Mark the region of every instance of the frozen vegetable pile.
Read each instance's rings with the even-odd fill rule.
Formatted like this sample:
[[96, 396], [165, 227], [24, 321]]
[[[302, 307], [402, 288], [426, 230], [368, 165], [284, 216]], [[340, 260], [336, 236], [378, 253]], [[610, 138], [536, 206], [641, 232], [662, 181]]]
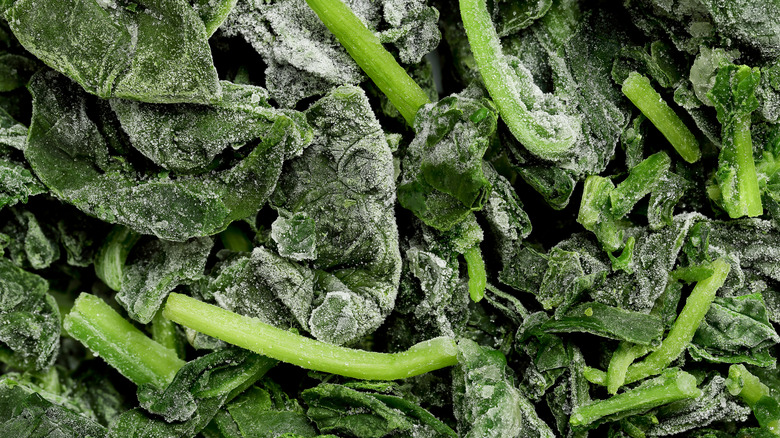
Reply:
[[7, 438], [146, 438], [455, 437], [764, 438], [780, 436], [780, 374], [777, 367], [780, 315], [780, 4], [774, 0], [202, 0], [0, 0], [0, 433]]

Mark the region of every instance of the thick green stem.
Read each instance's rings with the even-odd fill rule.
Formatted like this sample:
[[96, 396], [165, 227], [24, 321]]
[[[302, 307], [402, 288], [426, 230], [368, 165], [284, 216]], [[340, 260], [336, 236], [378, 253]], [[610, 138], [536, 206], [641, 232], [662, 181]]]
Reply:
[[753, 411], [756, 418], [760, 426], [774, 434], [780, 436], [780, 404], [775, 398], [771, 397], [769, 388], [765, 385], [754, 375], [747, 370], [744, 365], [739, 364], [730, 366], [728, 377], [726, 383], [727, 388], [732, 395], [740, 397]]
[[123, 271], [126, 260], [130, 252], [142, 235], [122, 225], [117, 225], [111, 230], [102, 246], [96, 255], [94, 264], [96, 275], [107, 285], [113, 290], [120, 291], [123, 279]]
[[378, 37], [366, 27], [360, 19], [353, 13], [351, 9], [339, 0], [306, 0], [311, 9], [315, 11], [323, 23], [336, 37], [350, 55], [404, 117], [408, 124], [412, 125], [418, 109], [429, 102], [427, 95], [397, 62], [393, 56], [382, 45]]
[[372, 380], [393, 380], [409, 377], [456, 364], [457, 360], [457, 348], [454, 339], [441, 337], [419, 343], [404, 352], [390, 354], [364, 351], [337, 346], [309, 338], [266, 324], [255, 318], [246, 317], [177, 293], [172, 293], [167, 300], [164, 311], [165, 317], [184, 326], [269, 357], [306, 368], [356, 378]]
[[607, 385], [607, 374], [603, 371], [593, 367], [585, 366], [583, 369], [583, 377], [588, 381], [596, 385], [605, 386]]
[[487, 283], [487, 277], [485, 265], [480, 249], [479, 245], [475, 245], [463, 254], [467, 264], [468, 284], [469, 293], [472, 301], [479, 302], [484, 296]]
[[698, 142], [695, 137], [679, 117], [652, 87], [648, 78], [633, 71], [622, 84], [622, 91], [629, 99], [656, 127], [667, 139], [684, 160], [690, 163], [696, 162], [701, 157], [701, 153]]
[[574, 428], [584, 428], [604, 417], [621, 412], [633, 410], [643, 410], [670, 403], [678, 400], [697, 397], [702, 393], [696, 386], [696, 380], [694, 376], [688, 373], [678, 370], [673, 372], [666, 373], [662, 376], [647, 382], [638, 387], [607, 399], [598, 401], [587, 405], [575, 408], [570, 418], [570, 425]]
[[659, 348], [654, 351], [643, 361], [631, 366], [626, 374], [625, 384], [631, 383], [662, 372], [674, 360], [683, 352], [692, 339], [701, 322], [709, 309], [718, 289], [722, 286], [730, 270], [730, 266], [724, 259], [719, 259], [712, 263], [713, 275], [697, 283], [687, 300], [685, 305], [672, 326], [668, 335]]
[[749, 113], [739, 117], [735, 122], [733, 137], [733, 143], [736, 150], [737, 180], [738, 188], [736, 192], [739, 199], [723, 203], [727, 206], [735, 204], [737, 208], [726, 208], [731, 218], [746, 216], [754, 217], [763, 215], [763, 210], [753, 154], [753, 147], [750, 129], [751, 123], [751, 117]]
[[64, 328], [74, 338], [78, 340], [137, 385], [150, 383], [160, 388], [166, 387], [185, 362], [178, 358], [175, 352], [155, 342], [122, 317], [101, 299], [93, 295], [82, 293], [76, 301], [71, 312], [64, 318]]
[[637, 345], [625, 341], [620, 343], [617, 349], [613, 354], [608, 367], [606, 377], [608, 393], [615, 394], [625, 381], [627, 371], [630, 365], [639, 357], [647, 353], [649, 349], [647, 346]]
[[[461, 17], [473, 55], [486, 88], [511, 132], [529, 151], [544, 158], [551, 159], [563, 155], [574, 146], [580, 134], [579, 119], [562, 115], [554, 116], [541, 111], [531, 111], [524, 102], [528, 96], [521, 95], [520, 81], [515, 71], [509, 65], [502, 52], [501, 44], [487, 8], [486, 0], [460, 0]], [[536, 119], [544, 119], [542, 124]]]
[[754, 375], [747, 370], [745, 366], [740, 364], [730, 366], [728, 377], [726, 381], [727, 388], [732, 395], [740, 397], [748, 406], [752, 407], [762, 398], [768, 396], [770, 392], [769, 388], [765, 385]]

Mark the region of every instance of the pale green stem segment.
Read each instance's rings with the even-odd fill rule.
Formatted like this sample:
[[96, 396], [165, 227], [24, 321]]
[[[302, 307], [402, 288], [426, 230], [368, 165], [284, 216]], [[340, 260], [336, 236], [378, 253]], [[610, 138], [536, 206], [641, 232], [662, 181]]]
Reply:
[[731, 202], [737, 205], [736, 209], [726, 209], [730, 217], [735, 218], [744, 216], [755, 217], [763, 215], [763, 210], [755, 164], [753, 154], [753, 147], [751, 135], [751, 117], [749, 113], [738, 118], [735, 122], [733, 141], [736, 150], [737, 172], [738, 172], [737, 179], [739, 187], [736, 192], [741, 199], [741, 202]]
[[120, 225], [116, 225], [107, 236], [105, 241], [96, 255], [94, 264], [96, 275], [107, 285], [113, 290], [118, 291], [121, 289], [125, 262], [130, 252], [141, 236], [140, 234], [127, 227]]
[[748, 371], [744, 365], [740, 364], [730, 366], [728, 377], [726, 381], [727, 388], [732, 395], [738, 396], [747, 404], [752, 407], [762, 398], [769, 396], [770, 392], [769, 388], [765, 385], [754, 375]]
[[185, 362], [177, 357], [176, 353], [152, 340], [120, 315], [101, 299], [93, 295], [82, 293], [77, 299], [71, 311], [64, 319], [64, 329], [74, 338], [78, 340], [137, 385], [150, 384], [163, 389], [172, 381], [175, 375]]
[[729, 369], [729, 374], [726, 380], [726, 387], [732, 395], [740, 397], [753, 411], [756, 418], [760, 426], [775, 435], [780, 436], [780, 404], [776, 399], [771, 396], [769, 388], [765, 385], [742, 364], [732, 365]]
[[487, 277], [485, 265], [479, 245], [475, 245], [463, 254], [467, 264], [468, 284], [469, 293], [473, 302], [478, 302], [484, 297], [487, 284]]
[[[471, 49], [482, 79], [502, 118], [512, 133], [530, 152], [547, 159], [553, 159], [563, 155], [575, 145], [580, 131], [579, 120], [569, 117], [555, 117], [541, 111], [530, 111], [524, 102], [519, 90], [519, 79], [515, 71], [511, 68], [503, 54], [500, 41], [487, 8], [486, 0], [459, 0], [461, 15]], [[536, 118], [543, 119], [543, 123], [538, 122]]]
[[583, 377], [591, 383], [601, 386], [607, 386], [607, 374], [603, 371], [593, 367], [585, 366], [583, 369]]
[[606, 375], [607, 389], [610, 394], [615, 394], [625, 381], [626, 374], [629, 367], [637, 358], [642, 356], [648, 352], [648, 347], [634, 344], [625, 341], [620, 343], [617, 349], [613, 354], [608, 367]]
[[684, 160], [690, 163], [696, 162], [701, 157], [701, 153], [698, 142], [695, 137], [684, 123], [674, 111], [652, 87], [648, 78], [633, 71], [622, 84], [622, 91], [629, 99], [656, 127], [667, 139]]
[[678, 316], [660, 347], [648, 355], [643, 361], [630, 366], [626, 374], [625, 384], [628, 384], [662, 372], [666, 367], [682, 353], [690, 342], [709, 309], [718, 289], [723, 285], [730, 270], [730, 266], [724, 259], [718, 259], [712, 263], [713, 274], [709, 277], [698, 282], [687, 299], [684, 307]]
[[570, 425], [574, 428], [582, 428], [606, 416], [630, 410], [648, 409], [683, 399], [698, 397], [702, 393], [696, 386], [696, 380], [694, 376], [688, 373], [679, 370], [667, 373], [660, 377], [638, 387], [607, 399], [598, 401], [593, 403], [575, 408], [570, 418]]
[[360, 19], [353, 13], [351, 9], [339, 0], [306, 0], [308, 5], [318, 15], [320, 19], [339, 41], [349, 54], [382, 92], [387, 96], [392, 104], [397, 108], [409, 125], [412, 125], [418, 109], [429, 102], [427, 95], [397, 62], [393, 56], [382, 45], [378, 37], [366, 27]]
[[175, 322], [226, 342], [272, 358], [306, 368], [355, 378], [373, 380], [392, 380], [410, 377], [457, 364], [457, 347], [454, 339], [441, 337], [418, 343], [405, 352], [395, 353], [377, 353], [341, 347], [312, 339], [266, 324], [255, 318], [240, 315], [181, 294], [173, 293], [168, 297], [164, 310], [164, 316]]

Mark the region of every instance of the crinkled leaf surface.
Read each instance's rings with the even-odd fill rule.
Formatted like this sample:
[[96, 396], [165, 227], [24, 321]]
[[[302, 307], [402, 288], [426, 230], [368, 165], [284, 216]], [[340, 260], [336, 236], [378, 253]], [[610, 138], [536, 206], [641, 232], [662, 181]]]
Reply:
[[41, 369], [48, 367], [54, 362], [59, 351], [60, 331], [61, 326], [59, 309], [53, 297], [48, 294], [48, 282], [37, 275], [20, 269], [4, 258], [0, 258], [0, 341], [4, 347], [9, 348], [17, 362], [28, 368]]
[[453, 380], [454, 402], [454, 411], [459, 423], [460, 435], [466, 437], [481, 437], [495, 434], [499, 436], [524, 438], [528, 437], [551, 438], [555, 436], [550, 428], [537, 414], [532, 403], [521, 394], [507, 374], [505, 357], [501, 352], [481, 346], [470, 340], [463, 340], [458, 343], [459, 352], [458, 356], [459, 362], [455, 369]]
[[347, 436], [375, 438], [398, 434], [402, 435], [456, 437], [455, 432], [427, 411], [400, 397], [378, 393], [358, 391], [341, 385], [324, 383], [304, 391], [301, 396], [309, 406], [307, 414], [323, 432], [336, 432]]
[[406, 150], [402, 162], [402, 175], [398, 190], [398, 199], [400, 204], [411, 211], [427, 225], [440, 230], [448, 230], [461, 221], [473, 211], [482, 209], [490, 195], [491, 185], [483, 170], [483, 156], [488, 148], [490, 136], [496, 131], [498, 112], [490, 101], [480, 96], [481, 92], [476, 89], [470, 89], [461, 94], [449, 96], [436, 103], [422, 107], [415, 118], [416, 137]]
[[170, 292], [181, 284], [190, 283], [201, 278], [204, 274], [206, 261], [213, 245], [213, 239], [206, 237], [180, 242], [172, 242], [160, 240], [154, 240], [143, 246], [135, 249], [135, 262], [125, 266], [121, 289], [116, 296], [117, 301], [127, 310], [130, 317], [142, 323], [149, 323], [157, 312]]
[[777, 360], [770, 353], [771, 347], [780, 342], [780, 338], [768, 319], [767, 311], [761, 293], [755, 293], [736, 297], [716, 298], [698, 329], [690, 347], [691, 355], [697, 359], [705, 359], [713, 362], [736, 363], [748, 363], [759, 366], [772, 367]]
[[[401, 265], [393, 205], [395, 198], [392, 157], [385, 137], [369, 106], [364, 93], [356, 87], [341, 87], [315, 103], [307, 112], [308, 120], [317, 133], [311, 146], [299, 157], [289, 161], [271, 201], [282, 217], [308, 217], [296, 236], [283, 236], [278, 227], [271, 232], [279, 248], [278, 254], [272, 248], [258, 247], [248, 256], [241, 256], [225, 265], [209, 287], [218, 302], [228, 309], [255, 316], [272, 324], [287, 325], [291, 315], [296, 323], [319, 339], [338, 344], [350, 342], [376, 329], [393, 308], [399, 282]], [[316, 259], [298, 261], [303, 257], [289, 252], [292, 241], [304, 242], [306, 229], [317, 234], [310, 239], [316, 243]]]
[[[224, 168], [199, 174], [174, 177], [165, 172], [142, 172], [129, 166], [128, 158], [112, 146], [123, 147], [121, 134], [106, 105], [81, 92], [71, 81], [51, 71], [34, 76], [30, 87], [34, 97], [35, 112], [25, 155], [39, 178], [58, 196], [85, 212], [108, 222], [124, 224], [138, 232], [156, 235], [164, 239], [181, 241], [191, 237], [213, 234], [223, 229], [233, 220], [245, 217], [257, 211], [276, 184], [284, 159], [307, 142], [312, 132], [302, 120], [268, 109], [267, 114], [274, 122], [259, 140], [259, 144]], [[252, 102], [252, 93], [246, 93], [244, 104], [263, 107], [262, 102]], [[198, 114], [203, 107], [197, 106], [190, 109]]]

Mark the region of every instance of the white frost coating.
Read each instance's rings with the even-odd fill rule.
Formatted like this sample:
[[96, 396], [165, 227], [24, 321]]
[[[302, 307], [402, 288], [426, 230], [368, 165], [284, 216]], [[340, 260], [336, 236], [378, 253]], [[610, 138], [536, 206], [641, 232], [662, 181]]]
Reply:
[[[291, 107], [302, 98], [325, 93], [334, 86], [359, 84], [365, 77], [361, 70], [304, 0], [285, 0], [263, 1], [239, 0], [235, 8], [221, 28], [226, 35], [241, 35], [260, 55], [268, 66], [266, 73], [266, 85], [276, 101], [286, 107]], [[346, 0], [346, 4], [369, 29], [390, 28], [377, 34], [381, 40], [395, 45], [403, 63], [419, 62], [420, 58], [437, 46], [440, 38], [436, 22], [437, 12], [420, 0], [386, 0], [387, 3], [369, 0]], [[383, 14], [387, 23], [383, 23]]]
[[555, 159], [569, 151], [577, 142], [581, 133], [581, 121], [579, 116], [550, 112], [550, 108], [537, 106], [541, 91], [535, 86], [528, 70], [524, 68], [516, 70], [511, 67], [508, 59], [504, 56], [500, 41], [494, 28], [484, 0], [462, 0], [461, 5], [461, 12], [474, 56], [485, 84], [508, 127], [517, 139], [532, 153], [546, 159]]

